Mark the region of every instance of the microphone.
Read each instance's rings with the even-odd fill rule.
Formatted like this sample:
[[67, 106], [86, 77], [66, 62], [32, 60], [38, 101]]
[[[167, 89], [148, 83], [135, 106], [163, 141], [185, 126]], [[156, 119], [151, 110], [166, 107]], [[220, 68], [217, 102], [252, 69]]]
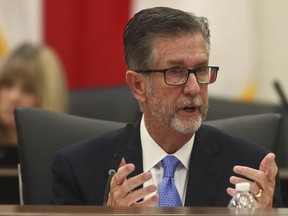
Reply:
[[285, 114], [288, 114], [288, 103], [284, 93], [283, 89], [280, 84], [279, 81], [274, 81], [274, 86], [276, 91], [279, 96], [282, 103], [282, 107], [283, 107]]
[[114, 154], [113, 159], [111, 162], [109, 171], [108, 172], [108, 178], [104, 195], [104, 198], [103, 205], [106, 205], [108, 199], [108, 195], [110, 191], [110, 185], [112, 177], [116, 174], [124, 154], [124, 150], [132, 133], [134, 129], [133, 125], [131, 124], [127, 124], [125, 127], [124, 133], [120, 140], [118, 144], [118, 146]]

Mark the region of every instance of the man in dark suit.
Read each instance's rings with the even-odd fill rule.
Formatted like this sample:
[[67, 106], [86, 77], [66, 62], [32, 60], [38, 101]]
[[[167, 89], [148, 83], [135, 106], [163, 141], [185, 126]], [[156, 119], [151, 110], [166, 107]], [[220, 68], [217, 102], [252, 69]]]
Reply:
[[[134, 124], [134, 130], [124, 148], [122, 161], [117, 172], [112, 178], [108, 195], [107, 205], [114, 206], [159, 206], [161, 199], [170, 198], [169, 196], [159, 196], [163, 174], [165, 170], [162, 159], [169, 155], [173, 155], [178, 162], [172, 179], [181, 202], [183, 206], [226, 206], [235, 192], [233, 185], [239, 182], [247, 181], [251, 184], [250, 191], [255, 197], [260, 207], [281, 206], [279, 179], [277, 175], [278, 169], [275, 162], [275, 155], [257, 145], [232, 137], [217, 129], [201, 124], [205, 118], [208, 108], [208, 84], [213, 83], [216, 79], [219, 68], [214, 66], [209, 66], [210, 32], [207, 19], [179, 10], [163, 7], [157, 7], [139, 11], [127, 24], [124, 35], [125, 58], [127, 67], [126, 78], [134, 96], [138, 101], [143, 115], [141, 119]], [[54, 204], [87, 204], [103, 205], [105, 189], [108, 177], [109, 165], [117, 148], [117, 144], [123, 135], [125, 129], [120, 129], [67, 147], [57, 152], [53, 160], [52, 169], [53, 176], [51, 192], [51, 199]]]

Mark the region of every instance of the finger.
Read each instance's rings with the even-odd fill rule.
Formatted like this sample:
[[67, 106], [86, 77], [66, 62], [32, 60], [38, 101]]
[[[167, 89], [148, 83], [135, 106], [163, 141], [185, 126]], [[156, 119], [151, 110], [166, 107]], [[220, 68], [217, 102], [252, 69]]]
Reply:
[[126, 162], [123, 156], [122, 158], [118, 169], [123, 166], [126, 165]]
[[236, 190], [234, 188], [228, 187], [226, 190], [227, 193], [232, 197], [236, 194]]
[[[130, 178], [125, 181], [122, 186], [119, 190], [122, 193], [127, 193], [132, 191], [137, 187], [141, 185], [145, 182], [151, 179], [152, 178], [152, 174], [149, 172], [145, 172], [147, 173], [142, 173], [136, 176]], [[142, 195], [141, 199], [143, 197]]]
[[136, 206], [151, 206], [158, 202], [159, 200], [159, 196], [160, 195], [156, 194], [148, 198], [143, 201], [136, 203]]
[[126, 164], [120, 167], [119, 168], [117, 172], [113, 177], [111, 181], [111, 189], [113, 186], [117, 186], [122, 184], [130, 173], [131, 173], [135, 170], [135, 166], [132, 164]]
[[231, 184], [235, 184], [234, 185], [238, 183], [244, 182], [248, 182], [251, 183], [251, 181], [249, 181], [246, 179], [239, 177], [235, 176], [231, 176], [229, 180]]
[[146, 195], [147, 196], [152, 193], [156, 192], [157, 188], [156, 185], [149, 185], [149, 186], [142, 188], [138, 190], [136, 190], [128, 194], [127, 195], [125, 198], [126, 201], [125, 201], [128, 205], [129, 206], [134, 204], [139, 200], [143, 199]]
[[266, 155], [261, 162], [259, 168], [259, 170], [263, 171], [267, 177], [269, 181], [274, 181], [276, 175], [278, 171], [278, 168], [275, 161], [275, 154], [271, 153], [270, 153]]
[[250, 186], [250, 192], [253, 193], [251, 194], [255, 196], [256, 195], [261, 191], [262, 191], [262, 187], [260, 186], [255, 182], [253, 183], [251, 183]]
[[[250, 189], [250, 191], [255, 198], [259, 198], [262, 194], [262, 190], [263, 191], [261, 187], [255, 182], [256, 183], [251, 184]], [[258, 194], [261, 193], [261, 195]]]
[[235, 166], [233, 169], [234, 172], [238, 174], [246, 177], [258, 183], [259, 184], [264, 185], [266, 182], [266, 177], [264, 173], [262, 171], [254, 169], [249, 167], [243, 166]]

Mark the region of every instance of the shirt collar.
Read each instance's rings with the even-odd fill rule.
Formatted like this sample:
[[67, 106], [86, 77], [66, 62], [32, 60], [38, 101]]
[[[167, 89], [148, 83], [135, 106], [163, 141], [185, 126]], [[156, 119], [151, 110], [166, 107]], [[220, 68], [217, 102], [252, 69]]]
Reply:
[[[146, 172], [150, 170], [164, 158], [167, 154], [152, 138], [148, 132], [144, 122], [144, 114], [143, 116], [140, 125], [140, 134], [142, 146], [143, 158], [143, 171]], [[186, 169], [189, 170], [189, 161], [192, 150], [193, 147], [195, 134], [194, 134], [188, 142], [184, 145], [176, 152], [173, 155], [178, 158]]]

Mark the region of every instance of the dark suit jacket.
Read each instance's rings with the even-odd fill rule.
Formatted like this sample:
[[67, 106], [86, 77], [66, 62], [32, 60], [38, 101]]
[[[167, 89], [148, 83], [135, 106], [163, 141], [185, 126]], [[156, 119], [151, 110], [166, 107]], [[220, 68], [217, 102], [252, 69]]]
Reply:
[[[229, 182], [229, 178], [234, 174], [232, 170], [233, 166], [238, 165], [244, 165], [258, 169], [261, 161], [268, 152], [262, 147], [237, 138], [234, 138], [219, 130], [203, 124], [196, 133], [194, 145], [190, 160], [189, 171], [189, 177], [186, 195], [185, 206], [226, 206], [231, 198], [226, 191], [227, 186], [234, 187]], [[51, 202], [55, 204], [102, 205], [105, 188], [108, 177], [108, 170], [118, 143], [123, 133], [124, 129], [120, 129], [76, 144], [71, 145], [61, 150], [56, 153], [52, 165], [52, 171], [53, 175], [51, 191]], [[141, 141], [140, 140], [140, 122], [138, 121], [135, 125], [134, 131], [126, 147], [124, 156], [127, 163], [135, 163], [136, 169], [131, 175], [137, 175], [143, 171]], [[274, 196], [274, 207], [282, 206], [280, 191], [279, 180], [277, 175], [277, 183]]]

